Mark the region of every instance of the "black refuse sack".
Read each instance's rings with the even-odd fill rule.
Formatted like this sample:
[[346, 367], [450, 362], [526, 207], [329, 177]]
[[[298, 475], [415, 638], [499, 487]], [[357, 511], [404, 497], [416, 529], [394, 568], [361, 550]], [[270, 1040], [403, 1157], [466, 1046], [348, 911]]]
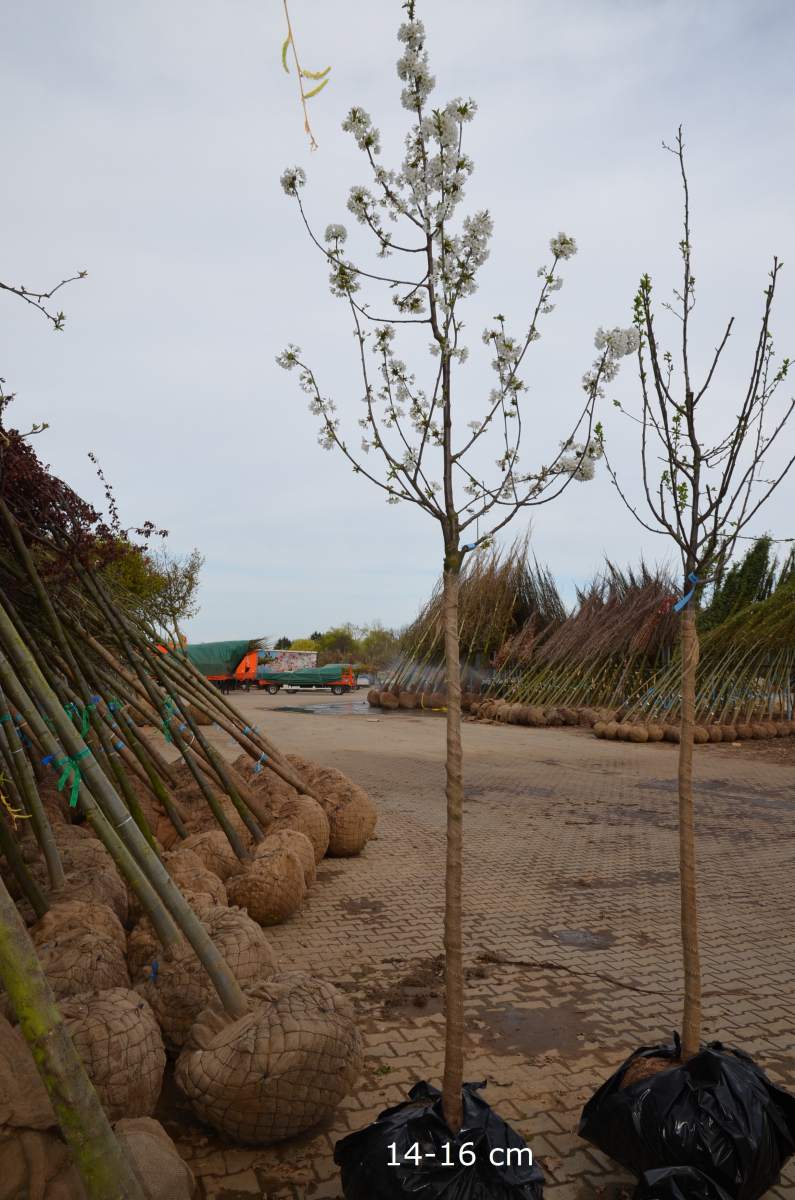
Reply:
[[[411, 1088], [408, 1101], [383, 1111], [373, 1124], [338, 1141], [335, 1148], [335, 1161], [340, 1167], [345, 1200], [401, 1200], [404, 1196], [426, 1200], [542, 1200], [544, 1178], [536, 1163], [528, 1164], [526, 1143], [503, 1121], [477, 1093], [485, 1084], [465, 1084], [463, 1090], [463, 1129], [453, 1137], [442, 1116], [441, 1093], [423, 1081]], [[464, 1165], [475, 1155], [473, 1165]], [[442, 1165], [446, 1159], [455, 1165]], [[517, 1151], [525, 1150], [520, 1160]]]
[[663, 1168], [649, 1171], [644, 1174], [633, 1196], [633, 1200], [730, 1200], [728, 1193], [702, 1172], [694, 1168], [680, 1166]]
[[675, 1044], [641, 1048], [631, 1055], [584, 1106], [579, 1127], [579, 1134], [638, 1175], [664, 1167], [694, 1167], [726, 1191], [731, 1200], [757, 1200], [778, 1178], [781, 1167], [795, 1149], [795, 1097], [775, 1086], [749, 1056], [714, 1041], [684, 1064], [673, 1061], [670, 1068], [621, 1090], [620, 1083], [627, 1066], [638, 1057], [678, 1058], [678, 1037]]

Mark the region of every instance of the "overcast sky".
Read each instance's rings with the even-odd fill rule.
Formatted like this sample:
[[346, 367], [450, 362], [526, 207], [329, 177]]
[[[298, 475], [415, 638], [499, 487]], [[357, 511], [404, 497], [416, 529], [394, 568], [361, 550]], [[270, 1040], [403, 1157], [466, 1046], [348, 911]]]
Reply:
[[[278, 62], [285, 24], [279, 0], [94, 0], [4, 4], [0, 21], [4, 183], [0, 193], [3, 281], [41, 288], [82, 267], [90, 276], [63, 294], [67, 330], [57, 335], [21, 304], [2, 298], [0, 372], [17, 395], [15, 423], [51, 422], [37, 446], [56, 471], [89, 499], [102, 500], [86, 451], [97, 453], [130, 525], [148, 518], [170, 530], [169, 547], [179, 553], [197, 546], [206, 555], [201, 613], [188, 630], [193, 639], [305, 634], [341, 622], [402, 624], [410, 619], [437, 577], [441, 542], [436, 524], [411, 507], [393, 507], [320, 445], [303, 395], [273, 359], [288, 341], [300, 343], [355, 432], [361, 389], [345, 306], [328, 294], [325, 268], [278, 183], [283, 166], [300, 163], [307, 172], [306, 207], [319, 228], [345, 218], [348, 187], [368, 181], [364, 160], [339, 125], [352, 104], [364, 105], [382, 130], [384, 163], [397, 167], [408, 116], [400, 107], [395, 32], [402, 15], [398, 0], [290, 0], [296, 36], [306, 67], [332, 67], [330, 84], [311, 104], [319, 151], [309, 153], [294, 84]], [[521, 331], [552, 236], [562, 229], [576, 238], [581, 252], [566, 265], [566, 282], [528, 365], [526, 468], [553, 454], [581, 398], [579, 380], [593, 358], [596, 326], [628, 325], [638, 276], [648, 270], [662, 299], [676, 282], [681, 212], [675, 161], [660, 148], [684, 122], [691, 179], [697, 289], [696, 360], [702, 365], [731, 314], [737, 318], [725, 366], [714, 387], [710, 419], [732, 420], [756, 335], [763, 289], [773, 253], [785, 259], [774, 326], [781, 353], [795, 352], [795, 255], [792, 54], [795, 13], [789, 0], [491, 0], [426, 0], [417, 7], [425, 22], [439, 100], [472, 95], [480, 107], [466, 139], [476, 165], [466, 208], [489, 208], [496, 222], [492, 253], [465, 315], [473, 354], [460, 379], [460, 413], [468, 419], [491, 387], [481, 329], [500, 310]], [[623, 564], [668, 556], [667, 546], [632, 523], [602, 472], [532, 517], [533, 548], [569, 595], [609, 557]], [[612, 453], [630, 486], [637, 482], [637, 442], [608, 399], [603, 416]], [[782, 487], [753, 531], [792, 537], [795, 480]], [[404, 354], [420, 378], [427, 371], [426, 332]], [[610, 393], [630, 401], [637, 386], [630, 359]], [[661, 314], [660, 329], [676, 337], [675, 321]]]

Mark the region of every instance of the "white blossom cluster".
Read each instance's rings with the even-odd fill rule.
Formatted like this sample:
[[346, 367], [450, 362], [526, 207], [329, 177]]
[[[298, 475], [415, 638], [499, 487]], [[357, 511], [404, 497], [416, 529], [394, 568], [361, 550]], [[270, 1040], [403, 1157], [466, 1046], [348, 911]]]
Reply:
[[306, 175], [304, 171], [301, 167], [294, 167], [285, 169], [280, 178], [280, 182], [283, 189], [286, 194], [292, 196], [297, 196], [298, 188], [303, 187], [306, 182]]
[[576, 481], [589, 481], [593, 479], [595, 474], [595, 464], [603, 455], [603, 448], [601, 442], [597, 439], [591, 439], [588, 443], [566, 442], [562, 447], [566, 452], [560, 456], [554, 468], [554, 473], [569, 475]]
[[343, 131], [352, 132], [359, 148], [375, 155], [379, 154], [381, 148], [379, 131], [373, 124], [370, 115], [361, 107], [353, 106], [342, 124]]
[[577, 253], [577, 247], [575, 239], [564, 233], [560, 232], [557, 236], [552, 238], [550, 242], [550, 250], [555, 257], [565, 260], [569, 259]]
[[324, 240], [328, 243], [334, 243], [341, 246], [347, 239], [347, 231], [344, 225], [338, 224], [329, 224], [326, 229]]
[[587, 393], [602, 397], [604, 393], [603, 383], [616, 379], [620, 365], [620, 359], [637, 351], [639, 343], [639, 332], [632, 327], [623, 329], [618, 327], [607, 331], [600, 327], [595, 334], [595, 346], [600, 353], [590, 370], [583, 376], [582, 387]]
[[415, 19], [401, 24], [398, 33], [398, 39], [406, 47], [397, 64], [397, 75], [406, 85], [401, 94], [401, 101], [404, 107], [411, 111], [419, 111], [435, 86], [435, 79], [429, 69], [428, 54], [424, 47], [425, 30], [423, 23], [419, 20]]

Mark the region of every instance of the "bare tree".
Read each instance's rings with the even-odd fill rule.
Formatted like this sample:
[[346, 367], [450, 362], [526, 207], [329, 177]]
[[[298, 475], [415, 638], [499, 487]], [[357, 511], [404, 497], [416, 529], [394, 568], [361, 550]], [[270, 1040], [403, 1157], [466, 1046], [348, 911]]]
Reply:
[[671, 538], [681, 556], [685, 593], [675, 608], [681, 613], [681, 723], [678, 778], [681, 921], [685, 983], [682, 1040], [683, 1060], [699, 1052], [701, 1035], [701, 991], [692, 771], [696, 685], [699, 650], [696, 616], [698, 591], [731, 556], [738, 538], [792, 467], [795, 457], [786, 452], [775, 470], [765, 464], [782, 443], [781, 436], [795, 407], [792, 398], [777, 410], [772, 402], [789, 371], [789, 358], [776, 365], [770, 321], [781, 262], [774, 257], [764, 294], [760, 325], [748, 374], [743, 381], [724, 434], [706, 433], [704, 403], [733, 329], [734, 317], [728, 321], [699, 387], [691, 372], [691, 321], [696, 299], [692, 260], [690, 199], [681, 126], [674, 147], [663, 146], [677, 158], [684, 198], [683, 234], [679, 246], [682, 262], [682, 282], [672, 302], [663, 305], [679, 322], [677, 355], [661, 346], [656, 329], [650, 275], [643, 274], [634, 304], [640, 386], [640, 413], [621, 410], [638, 423], [646, 516], [641, 516], [606, 457], [608, 471], [624, 503], [645, 529]]
[[[284, 369], [298, 369], [300, 386], [310, 397], [310, 411], [320, 419], [320, 444], [341, 453], [354, 470], [382, 490], [388, 503], [412, 503], [437, 522], [442, 536], [447, 713], [446, 787], [447, 829], [445, 932], [446, 1033], [443, 1104], [446, 1119], [452, 1131], [460, 1129], [464, 1015], [462, 947], [462, 765], [458, 608], [459, 576], [465, 554], [485, 546], [522, 510], [551, 502], [575, 479], [589, 480], [602, 450], [593, 411], [606, 383], [616, 375], [620, 356], [636, 349], [637, 335], [632, 329], [596, 333], [597, 359], [583, 379], [584, 397], [570, 432], [547, 464], [527, 472], [519, 461], [526, 428], [521, 370], [562, 282], [560, 267], [577, 252], [574, 239], [562, 233], [551, 239], [549, 262], [538, 269], [538, 292], [522, 335], [510, 334], [504, 315], [497, 315], [482, 337], [493, 357], [494, 387], [465, 421], [470, 400], [453, 386], [469, 352], [463, 341], [462, 305], [475, 292], [478, 271], [488, 256], [493, 221], [487, 210], [456, 219], [473, 165], [463, 148], [464, 127], [476, 113], [474, 100], [456, 99], [436, 109], [428, 102], [435, 82], [430, 72], [423, 25], [411, 0], [398, 34], [403, 49], [396, 69], [403, 84], [402, 103], [412, 116], [404, 159], [396, 171], [380, 165], [380, 134], [363, 108], [353, 107], [343, 124], [366, 157], [376, 188], [353, 186], [347, 208], [374, 239], [379, 259], [398, 258], [402, 266], [389, 272], [374, 264], [367, 269], [345, 257], [346, 228], [329, 224], [322, 241], [314, 232], [300, 196], [306, 176], [299, 166], [283, 172], [282, 187], [297, 203], [307, 231], [329, 265], [331, 293], [347, 305], [352, 322], [362, 386], [359, 445], [355, 449], [343, 433], [335, 402], [323, 394], [317, 375], [293, 344], [276, 359]], [[414, 333], [431, 340], [426, 385], [422, 385], [397, 352], [398, 341]], [[365, 286], [385, 290], [394, 314], [386, 317], [362, 295]]]

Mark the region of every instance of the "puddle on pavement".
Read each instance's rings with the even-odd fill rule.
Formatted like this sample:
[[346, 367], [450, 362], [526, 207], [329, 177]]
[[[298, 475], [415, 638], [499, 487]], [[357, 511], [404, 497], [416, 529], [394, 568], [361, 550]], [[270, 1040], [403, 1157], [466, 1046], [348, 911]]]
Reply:
[[587, 1018], [574, 1002], [557, 1006], [531, 1009], [508, 1006], [480, 1011], [477, 1019], [485, 1025], [479, 1032], [479, 1039], [484, 1046], [506, 1053], [522, 1054], [533, 1058], [554, 1049], [563, 1055], [582, 1052], [582, 1044], [589, 1032]]
[[269, 711], [292, 713], [301, 713], [327, 715], [367, 715], [373, 711], [366, 700], [341, 700], [321, 704], [291, 705], [278, 706], [270, 709]]
[[564, 946], [585, 950], [606, 949], [612, 945], [615, 939], [613, 934], [608, 931], [597, 931], [573, 929], [571, 930], [543, 931], [547, 940], [553, 940]]

